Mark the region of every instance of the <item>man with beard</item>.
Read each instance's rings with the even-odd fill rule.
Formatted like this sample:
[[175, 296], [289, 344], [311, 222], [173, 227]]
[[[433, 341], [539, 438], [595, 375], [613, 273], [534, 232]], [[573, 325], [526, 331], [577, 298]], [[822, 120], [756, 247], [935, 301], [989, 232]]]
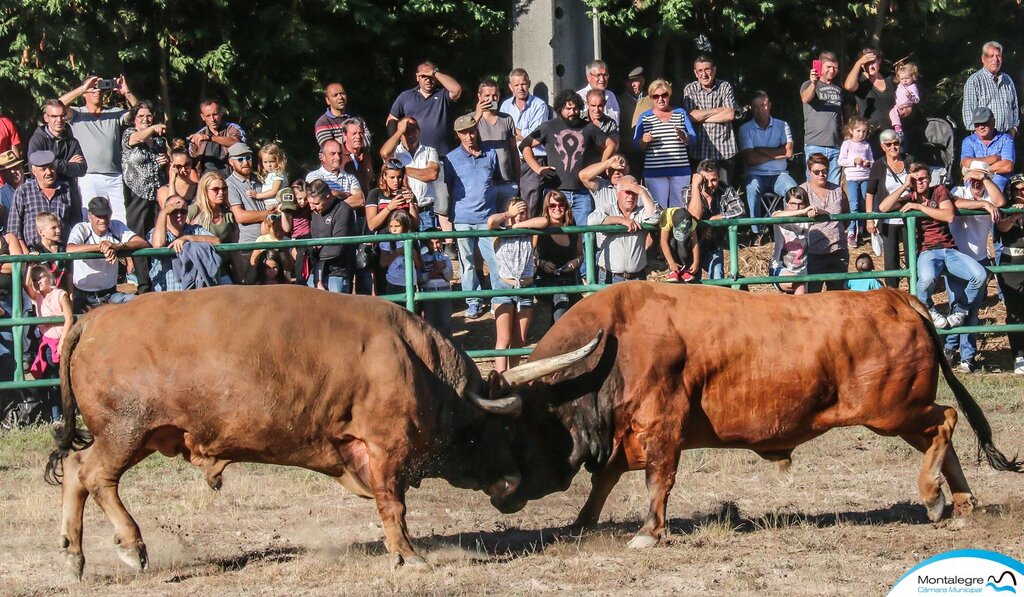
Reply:
[[[581, 181], [579, 175], [582, 170], [594, 162], [606, 160], [614, 153], [616, 145], [615, 140], [609, 137], [594, 125], [582, 119], [583, 101], [578, 94], [570, 90], [564, 90], [556, 96], [554, 104], [557, 116], [543, 124], [524, 139], [520, 147], [525, 161], [534, 172], [545, 179], [545, 188], [560, 190], [570, 201], [574, 220], [580, 224], [584, 223], [594, 207], [592, 197]], [[543, 146], [546, 152], [548, 165], [541, 165], [532, 152], [535, 146]]]
[[[267, 210], [264, 201], [250, 196], [248, 190], [260, 190], [257, 180], [253, 175], [252, 152], [246, 143], [237, 143], [228, 148], [229, 163], [232, 173], [226, 180], [228, 188], [228, 200], [231, 212], [238, 226], [238, 242], [242, 243], [255, 242], [260, 233], [261, 223], [272, 213], [277, 213], [277, 206]], [[237, 251], [230, 254], [235, 283], [251, 283], [254, 279], [254, 270], [247, 253]]]

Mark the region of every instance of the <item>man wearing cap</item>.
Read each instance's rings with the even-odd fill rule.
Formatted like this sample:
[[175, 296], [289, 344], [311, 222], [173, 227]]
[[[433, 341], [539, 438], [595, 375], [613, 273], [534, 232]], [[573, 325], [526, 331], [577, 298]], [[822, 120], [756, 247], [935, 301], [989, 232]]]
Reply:
[[38, 150], [28, 153], [33, 179], [25, 182], [15, 192], [11, 209], [7, 217], [7, 224], [5, 237], [10, 247], [11, 254], [27, 254], [29, 246], [39, 243], [41, 239], [35, 224], [35, 217], [42, 212], [51, 212], [60, 219], [65, 233], [81, 219], [81, 211], [75, 207], [69, 186], [66, 182], [58, 180], [56, 169], [56, 157], [52, 151]]
[[[78, 180], [83, 202], [97, 196], [108, 197], [111, 201], [115, 220], [126, 221], [121, 152], [123, 127], [129, 124], [128, 119], [129, 111], [121, 107], [104, 107], [104, 92], [98, 86], [100, 77], [90, 76], [79, 86], [61, 96], [60, 100], [68, 109], [68, 121], [73, 134], [80, 144], [88, 165], [86, 173]], [[122, 95], [132, 108], [139, 102], [129, 88], [124, 76], [114, 79], [114, 91]], [[80, 96], [84, 97], [84, 108], [70, 105]]]
[[605, 99], [605, 112], [616, 124], [620, 124], [620, 107], [615, 94], [608, 90], [609, 76], [607, 65], [603, 60], [593, 60], [586, 65], [585, 73], [588, 84], [577, 92], [581, 98], [585, 98], [588, 92], [594, 89], [603, 92]]
[[[639, 149], [633, 141], [634, 128], [640, 114], [650, 108], [648, 104], [650, 101], [645, 92], [646, 81], [642, 67], [636, 67], [628, 73], [626, 91], [616, 96], [620, 107], [619, 148], [626, 156], [632, 171], [643, 172], [644, 152]], [[645, 109], [639, 109], [641, 104], [646, 105]]]
[[[981, 265], [986, 267], [992, 264], [987, 249], [993, 223], [1000, 219], [999, 209], [1007, 204], [1004, 195], [993, 181], [989, 166], [985, 161], [973, 160], [963, 172], [965, 183], [952, 190], [953, 205], [957, 212], [949, 227], [958, 250], [974, 259]], [[965, 282], [959, 278], [946, 276], [946, 285], [950, 295], [950, 303], [955, 306], [947, 320], [950, 327], [978, 325], [978, 313], [986, 293], [981, 293], [975, 303], [967, 305], [965, 295]], [[977, 339], [975, 334], [950, 334], [945, 339], [945, 352], [952, 365], [952, 357], [959, 348], [960, 370], [969, 373], [975, 370], [974, 358], [977, 350]], [[959, 210], [985, 210], [988, 215], [960, 215]]]
[[246, 143], [246, 133], [237, 123], [224, 121], [223, 112], [218, 102], [212, 99], [206, 99], [199, 105], [199, 114], [205, 125], [195, 133], [188, 137], [189, 145], [189, 155], [196, 160], [196, 168], [200, 175], [204, 174], [209, 171], [216, 171], [225, 176], [229, 175], [231, 171], [228, 162], [228, 151], [231, 146], [237, 143]]
[[990, 41], [983, 45], [981, 57], [982, 67], [968, 78], [964, 85], [962, 110], [963, 120], [969, 131], [975, 122], [974, 117], [979, 107], [985, 107], [993, 113], [995, 131], [1015, 137], [1019, 124], [1020, 110], [1015, 85], [1008, 75], [1001, 71], [1003, 48], [998, 42]]
[[[496, 212], [494, 192], [494, 184], [499, 172], [499, 168], [496, 154], [493, 149], [483, 149], [479, 143], [477, 123], [472, 114], [466, 114], [455, 120], [454, 128], [461, 145], [448, 153], [444, 158], [445, 181], [449, 186], [449, 195], [451, 199], [452, 221], [456, 231], [488, 229], [487, 219]], [[493, 238], [457, 238], [462, 286], [463, 290], [478, 290], [482, 288], [474, 260], [474, 245], [478, 248], [489, 269], [493, 288], [498, 269], [494, 257]], [[468, 298], [466, 316], [473, 320], [482, 314], [483, 306], [480, 298]]]
[[52, 166], [57, 179], [67, 184], [71, 194], [75, 209], [81, 209], [81, 197], [78, 186], [78, 179], [86, 173], [88, 166], [81, 147], [67, 126], [65, 105], [59, 100], [52, 99], [45, 102], [43, 108], [44, 124], [37, 128], [30, 139], [28, 149], [29, 154], [38, 151], [49, 151], [53, 154]]
[[420, 132], [418, 123], [414, 118], [406, 117], [398, 122], [395, 133], [385, 141], [380, 150], [380, 156], [385, 162], [392, 159], [398, 160], [405, 168], [409, 189], [416, 198], [420, 222], [420, 230], [425, 230], [438, 225], [433, 209], [437, 195], [436, 188], [440, 175], [440, 161], [436, 149], [420, 143]]
[[1004, 190], [1014, 167], [1015, 157], [1015, 150], [1013, 138], [1009, 134], [997, 131], [995, 125], [995, 117], [992, 111], [986, 107], [979, 107], [973, 111], [971, 118], [974, 132], [963, 140], [961, 154], [961, 167], [967, 169], [973, 161], [981, 161], [988, 164], [993, 181], [1000, 190]]
[[627, 175], [622, 177], [616, 186], [615, 201], [597, 201], [594, 210], [588, 217], [587, 225], [622, 225], [626, 227], [626, 233], [598, 233], [595, 238], [597, 246], [596, 261], [599, 271], [597, 278], [598, 283], [608, 284], [637, 279], [644, 279], [647, 260], [645, 248], [647, 235], [641, 225], [658, 223], [661, 210], [646, 189], [638, 184], [635, 178]]
[[[531, 83], [527, 70], [515, 67], [508, 76], [508, 86], [512, 95], [501, 104], [500, 111], [509, 115], [513, 120], [516, 134], [515, 138], [518, 145], [543, 123], [551, 119], [551, 108], [543, 99], [531, 94]], [[539, 214], [541, 205], [541, 191], [542, 179], [522, 159], [521, 149], [518, 153], [520, 160], [519, 194], [528, 205], [528, 213], [532, 216]], [[538, 146], [533, 149], [535, 160], [546, 166], [546, 153], [543, 148]]]
[[68, 235], [67, 252], [103, 253], [103, 258], [73, 261], [74, 312], [81, 313], [105, 303], [122, 303], [135, 298], [135, 295], [117, 291], [118, 262], [116, 253], [120, 250], [132, 250], [150, 247], [149, 243], [129, 229], [123, 222], [111, 219], [113, 212], [109, 199], [102, 197], [96, 197], [89, 201], [87, 208], [88, 221], [75, 224]]
[[[250, 196], [249, 191], [260, 191], [260, 185], [253, 175], [252, 153], [247, 144], [239, 142], [234, 144], [227, 150], [228, 162], [231, 172], [227, 179], [229, 205], [239, 229], [238, 242], [243, 243], [254, 242], [260, 234], [260, 224], [272, 213], [276, 213], [278, 208], [268, 208], [263, 200]], [[231, 254], [231, 260], [236, 277], [235, 283], [247, 283], [252, 267], [247, 254], [236, 251]]]

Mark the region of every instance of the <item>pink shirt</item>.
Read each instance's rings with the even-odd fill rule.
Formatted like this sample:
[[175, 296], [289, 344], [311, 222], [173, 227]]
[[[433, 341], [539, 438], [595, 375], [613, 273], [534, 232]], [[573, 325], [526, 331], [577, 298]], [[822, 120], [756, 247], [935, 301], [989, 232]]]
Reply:
[[[868, 180], [870, 172], [870, 167], [873, 160], [872, 152], [869, 144], [865, 141], [858, 142], [849, 139], [844, 141], [840, 149], [840, 154], [838, 160], [838, 164], [843, 167], [848, 181], [864, 181]], [[855, 158], [860, 158], [868, 162], [868, 166], [855, 166], [854, 163]]]
[[[40, 299], [33, 299], [34, 304], [37, 317], [52, 317], [54, 316], [63, 317], [64, 313], [61, 304], [61, 296], [67, 296], [67, 292], [61, 289], [53, 289], [50, 293]], [[59, 340], [62, 335], [63, 329], [63, 324], [40, 324], [38, 327], [43, 338], [50, 338], [54, 340]]]

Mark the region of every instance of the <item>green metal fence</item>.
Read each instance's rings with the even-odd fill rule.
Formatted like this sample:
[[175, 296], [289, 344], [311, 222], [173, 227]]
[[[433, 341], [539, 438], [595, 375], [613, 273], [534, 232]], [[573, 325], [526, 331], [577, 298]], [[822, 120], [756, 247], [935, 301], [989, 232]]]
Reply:
[[[703, 284], [737, 287], [744, 285], [879, 278], [908, 278], [911, 291], [916, 287], [918, 242], [915, 225], [918, 215], [894, 213], [872, 213], [868, 214], [845, 214], [812, 218], [741, 218], [699, 222], [700, 227], [727, 228], [729, 262], [725, 279], [704, 280]], [[867, 272], [836, 273], [781, 277], [765, 276], [741, 277], [739, 270], [739, 229], [755, 225], [807, 222], [869, 220], [888, 218], [904, 219], [908, 227], [907, 268]], [[358, 244], [394, 241], [536, 235], [548, 235], [556, 233], [577, 233], [583, 236], [585, 272], [596, 272], [596, 234], [622, 232], [624, 227], [617, 225], [578, 226], [540, 230], [482, 230], [423, 232], [371, 235], [325, 239], [309, 239], [254, 243], [221, 244], [214, 246], [218, 254], [259, 249]], [[99, 253], [53, 253], [44, 255], [0, 255], [0, 264], [12, 264], [12, 312], [0, 319], [0, 328], [12, 326], [15, 364], [14, 381], [0, 380], [0, 390], [59, 385], [56, 379], [26, 380], [23, 367], [23, 331], [26, 326], [42, 323], [63, 323], [62, 317], [24, 317], [24, 295], [19, 291], [23, 285], [25, 264], [44, 262], [104, 258]], [[486, 298], [497, 296], [530, 296], [595, 292], [606, 286], [599, 283], [584, 283], [580, 285], [473, 291], [415, 291], [414, 243], [404, 242], [406, 293], [380, 296], [383, 299], [404, 304], [408, 310], [415, 310], [418, 301], [463, 299], [473, 297]], [[939, 334], [1023, 332], [1024, 324], [1005, 325], [964, 326], [949, 330], [938, 330]], [[529, 355], [531, 348], [468, 351], [469, 356], [476, 358]], [[169, 257], [175, 254], [170, 248], [151, 248], [119, 253], [125, 256]], [[1024, 271], [1024, 266], [989, 266], [989, 272]], [[962, 210], [960, 215], [988, 215], [985, 211]], [[1024, 213], [1022, 209], [1001, 210], [1007, 214]], [[646, 230], [657, 233], [657, 226], [645, 226]]]

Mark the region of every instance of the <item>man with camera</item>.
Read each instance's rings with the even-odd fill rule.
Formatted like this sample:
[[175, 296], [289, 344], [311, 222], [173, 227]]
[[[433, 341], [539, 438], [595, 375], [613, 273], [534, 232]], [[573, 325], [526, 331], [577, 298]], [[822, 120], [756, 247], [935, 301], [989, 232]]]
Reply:
[[494, 149], [499, 165], [497, 176], [494, 180], [494, 190], [497, 209], [502, 210], [510, 199], [519, 195], [520, 164], [516, 140], [515, 123], [510, 115], [499, 111], [498, 106], [499, 91], [497, 82], [492, 79], [486, 79], [479, 84], [476, 109], [474, 114], [477, 124], [480, 146], [485, 149]]
[[[105, 107], [105, 95], [112, 92], [122, 95], [131, 108], [138, 102], [123, 76], [108, 79], [92, 76], [86, 78], [80, 86], [64, 94], [59, 100], [69, 108], [67, 115], [71, 131], [80, 144], [87, 163], [86, 173], [77, 181], [83, 201], [99, 196], [109, 198], [113, 212], [112, 219], [121, 222], [126, 222], [125, 202], [122, 178], [121, 149], [121, 139], [123, 128], [129, 124], [128, 119], [129, 110], [123, 107]], [[84, 99], [84, 107], [78, 107], [71, 104], [81, 95]], [[83, 204], [83, 218], [86, 211]]]

